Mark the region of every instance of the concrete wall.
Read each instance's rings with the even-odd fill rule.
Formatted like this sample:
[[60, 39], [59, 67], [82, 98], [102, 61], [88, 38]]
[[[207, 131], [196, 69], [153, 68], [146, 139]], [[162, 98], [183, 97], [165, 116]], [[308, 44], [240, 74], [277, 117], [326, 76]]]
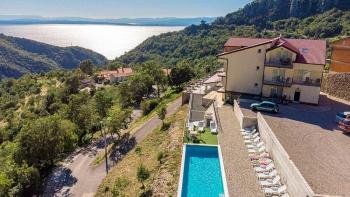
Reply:
[[192, 95], [188, 92], [184, 91], [182, 93], [182, 105], [189, 103], [190, 99], [190, 95]]
[[291, 159], [269, 126], [266, 122], [262, 115], [259, 113], [257, 114], [258, 128], [261, 138], [265, 143], [266, 148], [273, 158], [274, 163], [280, 174], [282, 181], [287, 185], [287, 189], [290, 196], [303, 197], [307, 196], [311, 197], [315, 195], [313, 191]]
[[244, 116], [236, 100], [234, 100], [234, 113], [238, 120], [241, 127], [242, 129], [243, 122], [243, 118]]
[[[227, 79], [226, 90], [232, 92], [247, 93], [249, 94], [260, 95], [261, 92], [263, 75], [265, 58], [265, 53], [266, 49], [270, 47], [270, 44], [266, 44], [239, 51], [221, 56], [221, 58], [226, 58], [228, 61], [228, 65], [223, 67], [227, 73]], [[259, 48], [261, 51], [259, 54]]]
[[234, 100], [234, 113], [238, 120], [241, 128], [246, 128], [250, 127], [255, 126], [257, 125], [257, 121], [256, 117], [250, 117], [244, 116], [244, 115], [241, 110], [236, 100]]

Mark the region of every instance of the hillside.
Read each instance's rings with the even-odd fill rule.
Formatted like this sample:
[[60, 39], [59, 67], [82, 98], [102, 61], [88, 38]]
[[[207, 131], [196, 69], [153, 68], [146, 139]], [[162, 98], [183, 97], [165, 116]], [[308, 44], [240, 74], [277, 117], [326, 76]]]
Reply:
[[106, 64], [107, 60], [104, 56], [90, 50], [79, 47], [59, 47], [34, 41], [27, 39], [12, 37], [0, 34], [0, 79], [11, 77], [17, 78], [27, 73], [35, 73], [46, 72], [53, 69], [71, 69], [76, 67], [82, 60], [89, 59], [96, 65], [102, 65]]
[[350, 5], [347, 0], [340, 0], [336, 1], [330, 0], [256, 0], [237, 11], [229, 14], [224, 17], [220, 17], [210, 24], [192, 25], [181, 31], [163, 34], [149, 38], [133, 50], [120, 57], [116, 62], [130, 64], [141, 63], [150, 60], [154, 60], [165, 66], [173, 66], [180, 61], [186, 59], [192, 61], [204, 60], [217, 54], [223, 49], [223, 45], [230, 36], [255, 37], [275, 37], [282, 33], [284, 37], [321, 39], [350, 35]]

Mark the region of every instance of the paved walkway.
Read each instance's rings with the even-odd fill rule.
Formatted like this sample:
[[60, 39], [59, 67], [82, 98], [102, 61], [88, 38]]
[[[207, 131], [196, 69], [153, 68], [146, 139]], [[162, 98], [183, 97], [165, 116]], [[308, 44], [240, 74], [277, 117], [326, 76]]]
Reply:
[[[106, 175], [105, 168], [105, 162], [102, 162], [98, 167], [91, 167], [90, 165], [100, 151], [104, 151], [104, 142], [102, 138], [94, 143], [84, 148], [82, 148], [74, 153], [63, 162], [61, 166], [57, 167], [48, 179], [43, 195], [44, 197], [59, 196], [75, 196], [92, 197], [97, 190], [100, 184]], [[131, 131], [136, 143], [138, 143], [145, 139], [152, 131], [161, 125], [162, 122], [157, 115], [138, 127]], [[167, 117], [173, 114], [181, 107], [182, 98], [180, 97], [167, 106]], [[118, 160], [122, 159], [124, 155], [116, 154], [117, 161]], [[129, 151], [122, 151], [121, 154], [125, 154]], [[110, 167], [113, 162], [109, 160]]]
[[219, 144], [220, 144], [223, 156], [225, 171], [228, 186], [229, 194], [230, 196], [249, 197], [260, 197], [264, 196], [258, 183], [252, 164], [249, 159], [247, 151], [242, 137], [240, 133], [240, 129], [238, 121], [234, 115], [232, 106], [226, 106], [226, 105], [218, 109], [219, 114], [221, 122], [222, 132], [219, 133]]

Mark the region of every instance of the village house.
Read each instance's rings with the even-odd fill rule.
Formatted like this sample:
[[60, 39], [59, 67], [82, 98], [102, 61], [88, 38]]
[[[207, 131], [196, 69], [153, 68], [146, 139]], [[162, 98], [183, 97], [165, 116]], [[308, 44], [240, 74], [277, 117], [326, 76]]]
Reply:
[[331, 44], [332, 52], [331, 59], [330, 70], [333, 72], [350, 72], [350, 37], [342, 39], [332, 42]]
[[132, 68], [119, 68], [115, 70], [106, 70], [102, 71], [99, 73], [98, 74], [99, 81], [106, 81], [110, 83], [114, 83], [121, 82], [127, 80], [132, 74], [133, 76], [133, 72]]
[[264, 97], [270, 97], [282, 100], [286, 100], [303, 103], [318, 104], [323, 71], [326, 59], [326, 41], [320, 40], [290, 39], [281, 38], [281, 36], [273, 39], [247, 38], [232, 38], [227, 41], [224, 47], [224, 52], [218, 55], [219, 61], [224, 64], [224, 72], [221, 76], [223, 77], [223, 87], [218, 91], [224, 93], [224, 100], [232, 100], [234, 96], [246, 94]]

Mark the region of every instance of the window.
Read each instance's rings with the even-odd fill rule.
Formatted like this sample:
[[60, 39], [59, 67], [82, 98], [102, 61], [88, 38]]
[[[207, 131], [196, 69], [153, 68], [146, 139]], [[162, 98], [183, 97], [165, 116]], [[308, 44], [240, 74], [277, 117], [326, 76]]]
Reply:
[[258, 87], [258, 83], [255, 83], [254, 86], [257, 87]]
[[258, 65], [256, 69], [259, 70], [260, 68]]
[[261, 49], [258, 49], [258, 53], [261, 53]]

